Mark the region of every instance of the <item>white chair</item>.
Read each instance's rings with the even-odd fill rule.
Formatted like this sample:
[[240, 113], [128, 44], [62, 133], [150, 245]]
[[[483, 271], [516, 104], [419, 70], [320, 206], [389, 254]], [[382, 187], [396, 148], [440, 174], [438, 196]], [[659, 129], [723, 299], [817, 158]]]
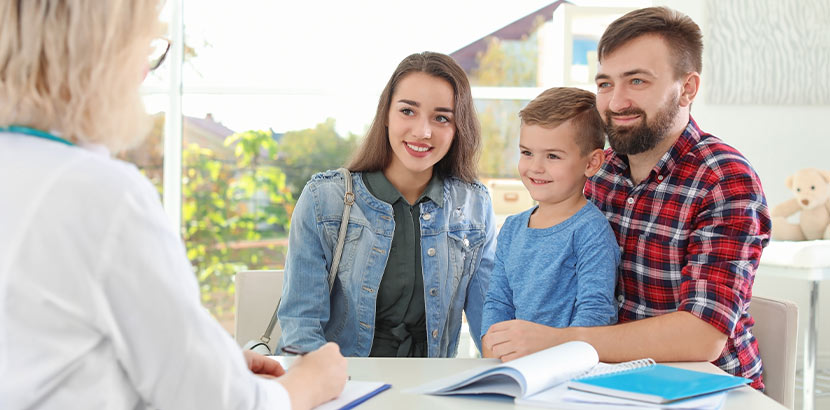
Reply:
[[[235, 305], [236, 309], [235, 316], [235, 339], [240, 346], [251, 340], [258, 340], [266, 329], [281, 297], [282, 293], [284, 270], [258, 270], [256, 271], [241, 271], [236, 274], [235, 281]], [[271, 335], [268, 345], [273, 353], [281, 334], [278, 321]]]
[[750, 303], [749, 312], [756, 322], [752, 330], [757, 342], [764, 368], [763, 375], [765, 386], [765, 394], [788, 408], [793, 409], [794, 405], [795, 374], [796, 368], [798, 313], [797, 305], [789, 301], [753, 296]]

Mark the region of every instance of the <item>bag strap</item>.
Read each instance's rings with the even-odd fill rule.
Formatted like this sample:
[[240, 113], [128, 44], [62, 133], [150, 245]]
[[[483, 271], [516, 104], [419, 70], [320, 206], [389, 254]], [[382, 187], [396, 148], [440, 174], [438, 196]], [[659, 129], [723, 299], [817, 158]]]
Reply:
[[339, 229], [338, 241], [336, 245], [332, 263], [328, 278], [330, 294], [333, 290], [334, 282], [342, 255], [350, 214], [351, 207], [354, 203], [354, 194], [352, 188], [352, 179], [349, 170], [345, 168], [340, 168], [339, 170], [343, 176], [345, 181], [344, 208]]
[[[335, 249], [332, 264], [328, 276], [328, 280], [330, 295], [333, 290], [333, 286], [340, 260], [342, 256], [348, 224], [350, 216], [350, 209], [354, 202], [355, 197], [353, 191], [351, 173], [345, 167], [337, 170], [343, 175], [345, 181], [344, 208], [338, 235], [338, 240]], [[270, 349], [267, 345], [270, 341], [270, 337], [277, 322], [278, 318], [278, 312], [281, 302], [281, 298], [264, 333], [260, 338], [261, 343], [255, 343], [255, 341], [248, 342], [244, 348], [252, 350], [258, 346], [261, 348], [263, 344], [265, 349], [270, 353]]]

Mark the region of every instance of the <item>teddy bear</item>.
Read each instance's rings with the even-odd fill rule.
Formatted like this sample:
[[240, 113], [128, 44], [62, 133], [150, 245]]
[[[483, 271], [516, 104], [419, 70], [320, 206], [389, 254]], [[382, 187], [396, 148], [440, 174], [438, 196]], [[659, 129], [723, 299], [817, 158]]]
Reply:
[[[786, 179], [786, 186], [794, 193], [795, 197], [776, 206], [772, 209], [772, 239], [794, 241], [824, 239], [830, 239], [830, 171], [808, 168], [800, 170]], [[796, 225], [786, 219], [800, 211], [799, 221]]]

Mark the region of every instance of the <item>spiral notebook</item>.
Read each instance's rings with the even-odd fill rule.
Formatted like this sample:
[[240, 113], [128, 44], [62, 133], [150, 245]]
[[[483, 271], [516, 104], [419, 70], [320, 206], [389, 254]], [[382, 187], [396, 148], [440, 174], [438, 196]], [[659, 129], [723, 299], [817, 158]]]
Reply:
[[668, 403], [739, 387], [749, 383], [750, 379], [724, 374], [713, 374], [656, 364], [649, 359], [621, 371], [607, 371], [602, 374], [591, 374], [573, 380], [568, 383], [568, 388], [604, 395], [661, 404]]
[[624, 410], [641, 409], [645, 410], [652, 409], [677, 410], [718, 410], [722, 408], [726, 398], [727, 392], [714, 393], [668, 403], [659, 404], [633, 400], [586, 392], [567, 388], [567, 383], [563, 383], [524, 399], [515, 399], [515, 405], [560, 409], [565, 408], [575, 410], [594, 410], [601, 409], [608, 410], [615, 409]]

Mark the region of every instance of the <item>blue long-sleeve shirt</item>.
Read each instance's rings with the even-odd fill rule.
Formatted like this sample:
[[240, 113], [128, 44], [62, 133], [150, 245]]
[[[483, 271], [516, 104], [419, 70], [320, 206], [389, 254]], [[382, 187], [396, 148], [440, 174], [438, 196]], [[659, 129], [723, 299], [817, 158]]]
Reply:
[[608, 325], [616, 322], [617, 306], [614, 296], [617, 268], [620, 258], [619, 247], [606, 217], [589, 201], [572, 217], [552, 227], [541, 229], [528, 228], [529, 217], [535, 208], [507, 218], [498, 236], [494, 268], [484, 306], [482, 322], [482, 334], [486, 333], [491, 325], [505, 320], [520, 319], [555, 327]]

